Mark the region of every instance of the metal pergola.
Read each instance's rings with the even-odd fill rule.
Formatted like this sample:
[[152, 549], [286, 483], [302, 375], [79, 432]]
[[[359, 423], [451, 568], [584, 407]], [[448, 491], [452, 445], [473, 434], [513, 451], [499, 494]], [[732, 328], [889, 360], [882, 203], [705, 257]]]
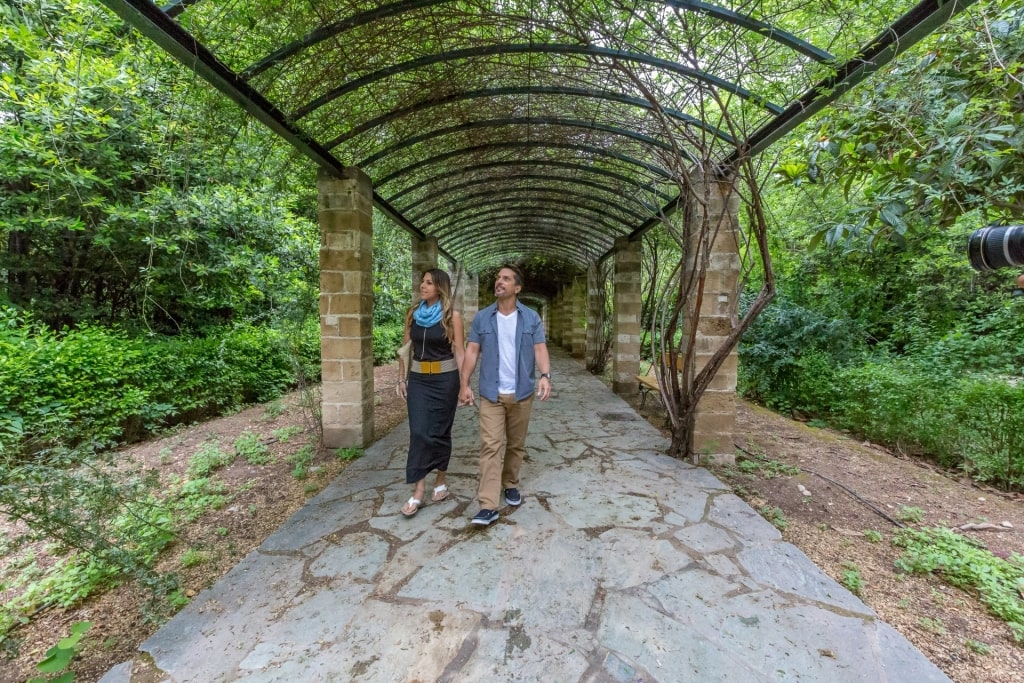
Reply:
[[723, 173], [757, 155], [969, 5], [973, 0], [838, 4], [824, 1], [706, 2], [690, 0], [505, 0], [500, 2], [431, 0], [293, 2], [182, 0], [160, 7], [146, 0], [101, 0], [104, 4], [321, 167], [339, 173], [348, 166], [359, 166], [373, 181], [375, 207], [415, 237], [436, 236], [443, 254], [475, 273], [515, 255], [580, 272], [609, 253], [615, 238], [637, 239], [677, 210], [680, 167], [711, 158]]

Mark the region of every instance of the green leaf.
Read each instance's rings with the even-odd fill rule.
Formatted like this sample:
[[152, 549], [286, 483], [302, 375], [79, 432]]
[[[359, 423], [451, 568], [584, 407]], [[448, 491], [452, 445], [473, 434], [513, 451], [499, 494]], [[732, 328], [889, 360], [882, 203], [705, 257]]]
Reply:
[[62, 671], [70, 662], [74, 654], [74, 649], [67, 649], [56, 646], [48, 650], [44, 659], [37, 664], [37, 669], [44, 673], [56, 673]]
[[70, 631], [72, 635], [82, 635], [88, 631], [91, 627], [92, 623], [88, 621], [81, 621], [77, 622], [71, 626]]
[[945, 127], [947, 131], [951, 131], [957, 127], [963, 120], [967, 107], [967, 103], [965, 102], [954, 107], [945, 118]]

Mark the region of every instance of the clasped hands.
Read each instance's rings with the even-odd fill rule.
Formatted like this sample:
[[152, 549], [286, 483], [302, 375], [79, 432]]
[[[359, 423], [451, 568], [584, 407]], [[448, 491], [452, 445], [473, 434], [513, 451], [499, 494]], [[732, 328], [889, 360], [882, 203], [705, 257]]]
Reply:
[[[537, 389], [538, 398], [542, 401], [546, 401], [551, 396], [551, 390], [550, 381], [547, 377], [542, 377], [539, 382]], [[458, 404], [460, 407], [473, 405], [474, 401], [474, 393], [470, 387], [466, 387], [461, 390]]]

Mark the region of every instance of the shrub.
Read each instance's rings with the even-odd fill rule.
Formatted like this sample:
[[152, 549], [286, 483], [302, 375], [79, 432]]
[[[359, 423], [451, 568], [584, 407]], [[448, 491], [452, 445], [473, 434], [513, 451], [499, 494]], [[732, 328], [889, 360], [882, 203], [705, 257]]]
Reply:
[[396, 358], [397, 350], [401, 345], [404, 335], [404, 323], [398, 322], [393, 322], [373, 326], [373, 349], [374, 365], [383, 365], [393, 362]]
[[960, 466], [974, 479], [1017, 490], [1024, 488], [1024, 387], [1010, 383], [1002, 378], [969, 377], [958, 382], [957, 391], [950, 396], [953, 427], [950, 436], [958, 454]]
[[133, 372], [144, 352], [141, 344], [126, 337], [122, 332], [89, 326], [55, 333], [8, 308], [0, 309], [0, 451], [28, 454], [62, 444], [72, 446], [85, 442], [107, 447], [117, 442], [132, 418], [151, 423], [164, 415], [163, 407], [151, 403], [144, 388], [137, 385]]
[[862, 337], [850, 323], [834, 320], [781, 298], [773, 302], [759, 317], [743, 337], [738, 352], [740, 363], [738, 382], [740, 391], [748, 397], [785, 412], [796, 410], [811, 414], [827, 413], [837, 392], [833, 378], [836, 369], [860, 355], [854, 341]]
[[280, 333], [272, 329], [237, 325], [202, 338], [192, 337], [163, 338], [149, 345], [141, 373], [144, 384], [151, 392], [156, 403], [174, 405], [176, 421], [191, 421], [239, 407], [245, 403], [269, 400], [279, 395], [294, 382], [294, 367]]
[[306, 355], [296, 359], [291, 350], [297, 348], [304, 354], [314, 355], [319, 369], [319, 342], [310, 338], [319, 329], [305, 326], [297, 344], [291, 346], [283, 333], [270, 328], [241, 325], [217, 330], [205, 337], [129, 338], [124, 332], [87, 326], [54, 332], [7, 307], [0, 310], [0, 452], [13, 457], [33, 457], [58, 447], [72, 448], [81, 443], [100, 450], [122, 442], [136, 440], [160, 426], [178, 422], [188, 422], [236, 408], [247, 402], [272, 400], [295, 383], [296, 366], [313, 364]]

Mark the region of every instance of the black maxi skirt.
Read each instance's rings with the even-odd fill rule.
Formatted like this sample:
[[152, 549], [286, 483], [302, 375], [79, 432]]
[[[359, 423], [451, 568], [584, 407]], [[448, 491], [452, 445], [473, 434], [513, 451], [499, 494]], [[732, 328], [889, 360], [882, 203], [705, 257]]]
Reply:
[[435, 374], [408, 373], [407, 402], [409, 419], [410, 441], [407, 464], [406, 483], [417, 483], [433, 470], [447, 471], [451, 455], [452, 445], [451, 431], [457, 406], [460, 386], [460, 376], [458, 371]]

